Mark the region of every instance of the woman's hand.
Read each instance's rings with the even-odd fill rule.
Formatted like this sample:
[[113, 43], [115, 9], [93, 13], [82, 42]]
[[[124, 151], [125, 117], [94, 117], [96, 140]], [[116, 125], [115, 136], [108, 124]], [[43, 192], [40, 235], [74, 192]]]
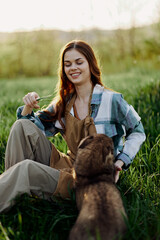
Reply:
[[25, 105], [24, 109], [23, 107], [22, 115], [24, 116], [28, 114], [31, 114], [33, 108], [37, 109], [41, 107], [38, 105], [38, 101], [36, 99], [40, 98], [39, 97], [39, 96], [36, 92], [32, 92], [30, 93], [29, 93], [23, 97], [23, 101]]
[[38, 102], [39, 101], [35, 100], [39, 98], [39, 96], [36, 92], [32, 92], [30, 93], [29, 93], [23, 97], [23, 101], [25, 105], [33, 109], [33, 108], [37, 109], [41, 107], [37, 104]]
[[115, 183], [117, 183], [119, 179], [119, 174], [121, 170], [122, 172], [122, 166], [124, 165], [123, 161], [119, 160], [118, 159], [115, 163], [116, 172], [115, 177]]

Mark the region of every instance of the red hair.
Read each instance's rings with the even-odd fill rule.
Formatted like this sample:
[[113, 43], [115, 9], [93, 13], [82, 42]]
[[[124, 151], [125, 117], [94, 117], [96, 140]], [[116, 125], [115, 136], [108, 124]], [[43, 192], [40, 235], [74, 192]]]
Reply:
[[70, 82], [65, 73], [64, 68], [64, 56], [66, 52], [72, 49], [76, 49], [79, 52], [84, 55], [88, 62], [91, 74], [91, 81], [94, 87], [97, 84], [103, 85], [101, 79], [101, 72], [99, 67], [93, 50], [86, 42], [79, 40], [73, 40], [65, 45], [61, 52], [60, 58], [59, 73], [59, 81], [57, 87], [57, 94], [56, 96], [51, 103], [51, 104], [56, 101], [56, 109], [55, 113], [50, 113], [49, 111], [45, 110], [43, 111], [50, 115], [52, 120], [50, 121], [56, 120], [58, 119], [63, 128], [65, 128], [61, 118], [64, 117], [65, 109], [66, 104], [69, 99], [71, 95], [75, 90], [74, 85]]

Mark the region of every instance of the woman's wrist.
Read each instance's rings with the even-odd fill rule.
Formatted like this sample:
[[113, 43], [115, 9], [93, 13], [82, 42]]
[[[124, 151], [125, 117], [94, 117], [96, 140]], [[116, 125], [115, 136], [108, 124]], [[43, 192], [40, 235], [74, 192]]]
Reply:
[[32, 113], [33, 108], [28, 107], [30, 106], [25, 105], [22, 111], [21, 115], [24, 116], [25, 116]]
[[123, 167], [124, 163], [122, 160], [118, 159], [117, 159], [115, 163], [115, 165], [121, 168]]

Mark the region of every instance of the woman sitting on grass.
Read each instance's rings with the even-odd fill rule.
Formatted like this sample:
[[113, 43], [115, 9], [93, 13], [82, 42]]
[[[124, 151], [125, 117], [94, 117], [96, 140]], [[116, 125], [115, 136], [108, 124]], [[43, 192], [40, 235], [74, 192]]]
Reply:
[[[58, 90], [57, 95], [46, 109], [35, 113], [31, 110], [39, 108], [38, 101], [39, 97], [38, 93], [34, 92], [28, 93], [23, 99], [25, 105], [19, 108], [17, 112], [18, 120], [14, 124], [11, 130], [7, 145], [5, 159], [5, 165], [6, 171], [1, 175], [0, 184], [0, 212], [4, 211], [13, 204], [13, 199], [19, 194], [27, 193], [34, 194], [45, 199], [49, 199], [54, 195], [59, 195], [63, 198], [69, 197], [69, 187], [72, 188], [72, 175], [70, 172], [74, 162], [78, 145], [82, 138], [95, 133], [102, 133], [107, 135], [113, 139], [115, 160], [116, 174], [115, 183], [119, 178], [119, 171], [128, 168], [133, 160], [145, 138], [143, 127], [140, 118], [133, 108], [123, 99], [122, 95], [103, 86], [101, 79], [101, 73], [99, 68], [92, 48], [86, 43], [82, 41], [72, 41], [67, 44], [62, 51], [60, 65]], [[67, 143], [69, 150], [67, 154], [59, 152], [46, 136], [52, 136], [59, 132], [62, 134]], [[123, 142], [123, 136], [125, 136], [125, 142]]]

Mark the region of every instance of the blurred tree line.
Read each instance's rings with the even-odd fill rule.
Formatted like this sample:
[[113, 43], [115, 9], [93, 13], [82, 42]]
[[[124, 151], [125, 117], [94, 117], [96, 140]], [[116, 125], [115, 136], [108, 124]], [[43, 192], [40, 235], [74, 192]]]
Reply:
[[55, 30], [43, 30], [28, 32], [0, 33], [0, 78], [13, 78], [19, 76], [31, 77], [36, 76], [51, 76], [56, 75], [59, 61], [59, 55], [61, 47], [69, 41], [75, 39], [81, 39], [87, 41], [94, 49], [99, 60], [104, 74], [130, 70], [128, 69], [135, 67], [141, 68], [146, 67], [152, 69], [158, 69], [160, 64], [160, 21], [159, 23], [148, 26], [136, 28], [134, 26], [128, 30], [120, 29], [112, 31], [94, 29], [86, 31], [74, 32], [67, 32]]

